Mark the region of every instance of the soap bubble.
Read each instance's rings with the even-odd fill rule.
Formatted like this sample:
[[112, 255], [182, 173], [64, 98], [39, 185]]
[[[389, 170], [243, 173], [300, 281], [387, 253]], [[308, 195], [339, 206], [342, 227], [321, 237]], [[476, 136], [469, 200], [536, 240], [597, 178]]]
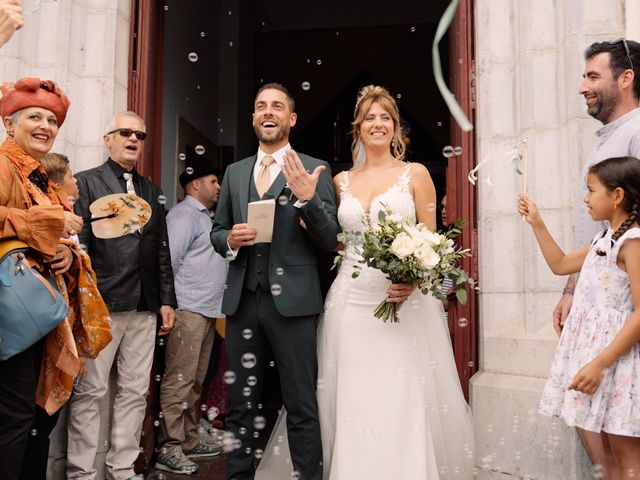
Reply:
[[197, 145], [194, 150], [195, 150], [195, 153], [199, 155], [203, 155], [205, 152], [205, 147], [202, 145]]
[[256, 364], [257, 360], [255, 355], [252, 353], [246, 353], [242, 355], [241, 359], [241, 363], [243, 367], [248, 369], [253, 368]]
[[219, 414], [219, 409], [216, 407], [212, 407], [207, 410], [207, 417], [209, 421], [211, 421], [215, 419]]
[[198, 54], [195, 52], [190, 52], [188, 55], [188, 59], [193, 63], [198, 61]]
[[266, 418], [263, 416], [258, 416], [254, 417], [253, 425], [254, 429], [259, 430], [263, 430], [266, 426]]
[[305, 81], [303, 82], [302, 82], [301, 86], [304, 91], [306, 91], [310, 90], [311, 87], [310, 82], [306, 81]]
[[446, 158], [449, 158], [454, 155], [454, 150], [452, 146], [448, 145], [449, 146], [445, 146], [442, 151], [442, 155]]
[[226, 384], [233, 384], [236, 380], [236, 376], [235, 372], [231, 371], [226, 371], [223, 377]]

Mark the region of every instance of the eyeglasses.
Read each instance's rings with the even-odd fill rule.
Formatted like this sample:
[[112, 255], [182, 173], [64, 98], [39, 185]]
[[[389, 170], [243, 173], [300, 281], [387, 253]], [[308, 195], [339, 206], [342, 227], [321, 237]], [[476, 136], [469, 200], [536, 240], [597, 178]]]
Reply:
[[116, 129], [111, 131], [107, 133], [109, 135], [114, 133], [118, 133], [121, 137], [129, 138], [132, 134], [136, 134], [135, 135], [138, 140], [143, 140], [147, 137], [147, 133], [142, 131], [135, 130], [127, 128], [119, 128], [121, 129]]
[[631, 58], [630, 50], [628, 46], [627, 42], [624, 38], [620, 38], [616, 40], [609, 43], [613, 45], [621, 42], [625, 50], [627, 58], [628, 58], [630, 64], [630, 68], [633, 72], [634, 70], [634, 66], [633, 62]]

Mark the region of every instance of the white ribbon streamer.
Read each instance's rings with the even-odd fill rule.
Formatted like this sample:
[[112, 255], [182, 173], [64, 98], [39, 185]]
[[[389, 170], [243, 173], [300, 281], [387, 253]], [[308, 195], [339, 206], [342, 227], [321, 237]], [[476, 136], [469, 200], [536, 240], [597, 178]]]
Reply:
[[451, 114], [464, 132], [468, 132], [472, 130], [473, 126], [447, 86], [443, 76], [439, 50], [439, 43], [447, 31], [455, 15], [460, 0], [452, 0], [440, 20], [436, 31], [432, 48], [432, 61], [435, 80], [441, 94]]
[[[491, 174], [504, 167], [510, 165], [513, 167], [515, 173], [519, 175], [523, 175], [523, 167], [522, 162], [527, 158], [521, 154], [521, 148], [527, 148], [527, 139], [522, 139], [513, 148], [499, 155], [488, 154], [484, 156], [477, 166], [470, 171], [468, 175], [468, 181], [475, 186], [477, 182], [479, 170], [495, 158], [506, 158], [509, 160], [504, 161], [487, 172], [486, 182], [490, 187], [493, 183], [491, 180]], [[528, 168], [525, 164], [524, 169]]]

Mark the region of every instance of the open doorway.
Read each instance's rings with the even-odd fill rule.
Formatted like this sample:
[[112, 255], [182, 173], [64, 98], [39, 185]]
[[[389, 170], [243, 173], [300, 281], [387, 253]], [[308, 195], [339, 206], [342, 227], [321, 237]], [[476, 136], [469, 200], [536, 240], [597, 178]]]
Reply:
[[[197, 147], [210, 162], [223, 169], [230, 163], [255, 153], [257, 146], [251, 123], [254, 96], [261, 83], [277, 81], [287, 86], [296, 99], [299, 121], [291, 136], [294, 148], [330, 162], [334, 174], [350, 167], [350, 126], [357, 90], [367, 84], [384, 85], [395, 95], [412, 138], [407, 160], [424, 163], [433, 177], [440, 199], [447, 188], [448, 209], [453, 218], [466, 218], [468, 222], [460, 242], [475, 255], [463, 265], [474, 276], [477, 272], [475, 193], [465, 177], [475, 163], [473, 133], [463, 134], [453, 122], [434, 84], [431, 63], [431, 45], [438, 22], [449, 0], [346, 1], [296, 2], [289, 0], [162, 0], [133, 0], [130, 57], [129, 107], [144, 115], [150, 134], [139, 169], [163, 187], [169, 207], [184, 197], [176, 179], [185, 167], [180, 154]], [[461, 0], [454, 23], [440, 48], [444, 71], [450, 73], [449, 84], [467, 114], [473, 118], [473, 0]], [[450, 327], [461, 385], [468, 396], [468, 381], [477, 368], [476, 332], [477, 298], [473, 291], [466, 306], [456, 305], [450, 313]], [[146, 449], [140, 460], [148, 461], [153, 444], [153, 424], [146, 422]], [[461, 146], [463, 154], [447, 159], [441, 154], [444, 146]]]
[[[132, 3], [132, 68], [129, 106], [147, 113], [148, 128], [153, 134], [153, 151], [145, 152], [141, 169], [161, 184], [171, 206], [184, 195], [176, 180], [183, 167], [179, 154], [200, 144], [209, 160], [221, 168], [255, 152], [257, 145], [250, 122], [254, 95], [262, 82], [277, 81], [287, 85], [296, 99], [299, 121], [291, 136], [294, 148], [330, 162], [334, 174], [350, 167], [350, 126], [357, 89], [372, 83], [386, 86], [396, 97], [412, 139], [407, 160], [426, 164], [438, 189], [438, 202], [448, 186], [449, 211], [456, 217], [467, 217], [470, 226], [463, 236], [463, 246], [474, 249], [475, 195], [465, 178], [465, 171], [474, 164], [473, 135], [462, 134], [453, 123], [432, 78], [431, 45], [435, 30], [448, 1], [398, 0], [391, 5], [387, 2], [327, 0], [318, 4], [279, 0], [267, 2], [256, 0], [166, 0], [160, 3], [138, 0]], [[472, 107], [472, 0], [462, 0], [448, 39], [443, 41], [440, 48], [444, 71], [451, 71], [450, 85], [468, 112]], [[475, 298], [472, 294], [469, 307], [455, 309], [453, 317], [464, 317], [464, 327], [451, 326], [458, 368], [465, 393], [475, 368]], [[446, 159], [441, 152], [446, 145], [464, 146], [463, 156]], [[472, 261], [466, 266], [473, 274], [477, 269]]]
[[[294, 148], [330, 162], [334, 174], [350, 167], [350, 126], [357, 89], [372, 83], [385, 86], [395, 95], [412, 138], [407, 160], [424, 163], [433, 177], [440, 199], [448, 187], [449, 210], [454, 216], [467, 218], [469, 227], [463, 235], [463, 245], [475, 251], [475, 194], [464, 178], [474, 163], [472, 134], [462, 134], [452, 120], [434, 84], [431, 65], [431, 45], [438, 22], [449, 1], [396, 0], [391, 8], [388, 2], [328, 0], [317, 4], [280, 0], [265, 2], [258, 0], [164, 0], [163, 4], [138, 0], [131, 7], [140, 26], [132, 37], [132, 52], [148, 62], [132, 62], [130, 106], [159, 115], [147, 122], [154, 133], [154, 150], [143, 158], [142, 169], [162, 185], [170, 206], [184, 197], [176, 178], [184, 167], [179, 158], [185, 149], [193, 149], [197, 137], [209, 161], [224, 169], [229, 163], [254, 153], [257, 145], [251, 124], [252, 103], [256, 91], [263, 82], [279, 81], [289, 88], [296, 100], [299, 120], [291, 135]], [[450, 85], [469, 114], [473, 106], [472, 89], [473, 73], [472, 0], [462, 0], [448, 38], [439, 45], [444, 70], [451, 72]], [[469, 307], [455, 307], [453, 318], [463, 317], [464, 327], [450, 324], [458, 368], [465, 393], [476, 363], [475, 334], [476, 298], [472, 294]], [[441, 152], [447, 145], [464, 146], [463, 156], [446, 159]], [[478, 269], [472, 260], [466, 267], [472, 274]]]

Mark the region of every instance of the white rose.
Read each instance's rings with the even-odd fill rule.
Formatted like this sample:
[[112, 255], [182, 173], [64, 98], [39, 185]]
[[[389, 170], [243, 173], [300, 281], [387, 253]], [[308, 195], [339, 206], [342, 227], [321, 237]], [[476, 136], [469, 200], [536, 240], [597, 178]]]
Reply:
[[386, 217], [388, 223], [402, 223], [402, 219], [403, 220], [401, 216], [397, 214], [391, 214]]
[[454, 252], [455, 250], [454, 241], [451, 239], [447, 239], [444, 244], [444, 254], [449, 254]]
[[410, 236], [404, 233], [400, 233], [394, 240], [390, 246], [391, 252], [401, 259], [406, 257], [412, 254], [414, 250], [415, 246], [414, 242]]
[[439, 255], [431, 247], [423, 246], [415, 250], [414, 255], [420, 262], [425, 269], [431, 269], [435, 267], [439, 263], [440, 259]]
[[432, 248], [440, 244], [442, 240], [442, 236], [429, 230], [425, 228], [425, 229], [416, 230], [414, 237], [421, 245], [424, 245]]

